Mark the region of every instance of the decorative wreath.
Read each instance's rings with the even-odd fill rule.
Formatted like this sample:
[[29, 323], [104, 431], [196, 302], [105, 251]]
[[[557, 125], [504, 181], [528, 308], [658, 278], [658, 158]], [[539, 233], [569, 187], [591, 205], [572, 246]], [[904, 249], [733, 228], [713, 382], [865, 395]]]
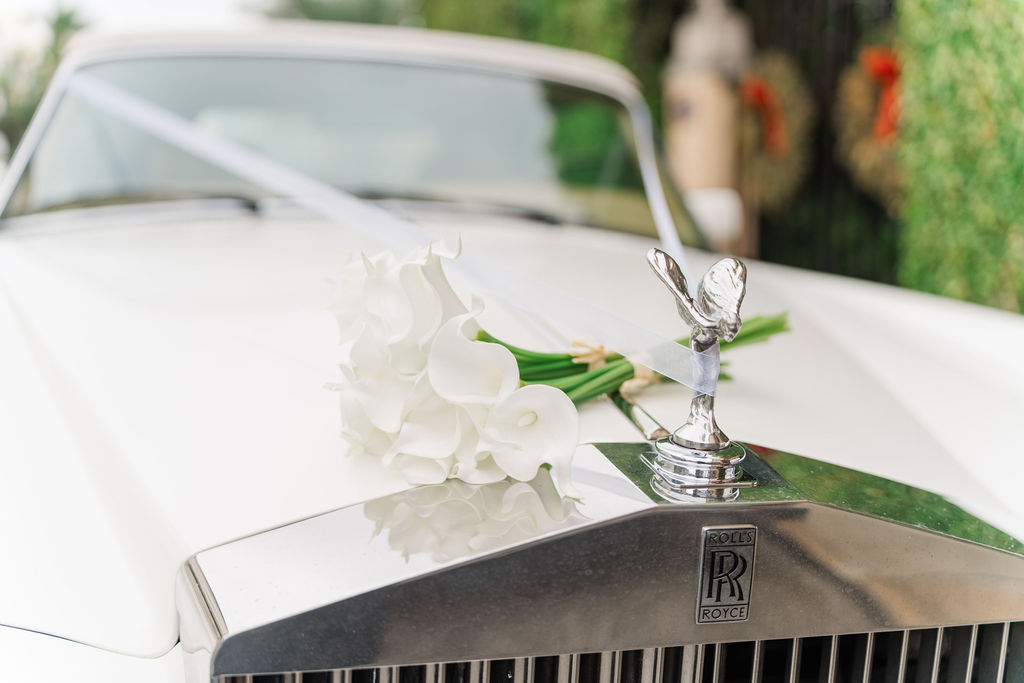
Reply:
[[898, 213], [903, 193], [903, 177], [898, 158], [896, 142], [899, 134], [900, 94], [899, 85], [900, 67], [897, 54], [892, 47], [884, 45], [870, 45], [862, 48], [856, 63], [845, 68], [840, 77], [834, 114], [834, 122], [837, 134], [837, 157], [849, 171], [855, 183], [865, 191], [880, 201], [891, 215]]
[[815, 114], [814, 101], [795, 61], [786, 54], [775, 51], [766, 51], [758, 56], [752, 69], [740, 83], [741, 110], [739, 128], [741, 188], [745, 196], [755, 197], [764, 213], [777, 213], [784, 210], [801, 185], [809, 166], [811, 129]]

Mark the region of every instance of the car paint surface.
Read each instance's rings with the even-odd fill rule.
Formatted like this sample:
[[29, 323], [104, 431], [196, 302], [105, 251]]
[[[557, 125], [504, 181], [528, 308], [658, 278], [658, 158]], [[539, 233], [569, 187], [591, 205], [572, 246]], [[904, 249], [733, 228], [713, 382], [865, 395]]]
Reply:
[[[141, 656], [160, 656], [177, 640], [172, 578], [183, 559], [205, 547], [404, 487], [396, 477], [353, 467], [345, 458], [335, 395], [323, 387], [336, 378], [336, 326], [325, 306], [330, 291], [324, 283], [349, 251], [352, 236], [335, 225], [294, 215], [276, 217], [227, 212], [219, 218], [172, 212], [154, 221], [0, 236], [0, 336], [5, 340], [2, 451], [11, 454], [0, 500], [6, 520], [4, 546], [27, 562], [3, 564], [0, 581], [22, 587], [0, 604], [5, 623]], [[1023, 430], [1007, 406], [1021, 405], [1013, 355], [964, 358], [956, 330], [979, 329], [1010, 351], [1024, 336], [1018, 317], [884, 287], [751, 262], [746, 315], [789, 310], [793, 331], [760, 345], [725, 355], [735, 379], [720, 386], [720, 422], [732, 437], [810, 455], [934, 490], [1019, 535], [1022, 526], [1007, 475], [993, 482], [979, 477], [970, 450], [957, 447], [978, 423], [1012, 443]], [[685, 335], [669, 299], [643, 262], [651, 239], [574, 227], [539, 227], [523, 220], [447, 220], [442, 232], [461, 233], [467, 249], [493, 255], [667, 334]], [[599, 401], [582, 408], [581, 441], [637, 440], [637, 432], [609, 404]], [[493, 301], [481, 321], [492, 332], [521, 345], [544, 343], [523, 319]], [[643, 395], [641, 402], [670, 427], [682, 421], [689, 392], [678, 385], [658, 385]], [[714, 257], [689, 250], [697, 271]], [[454, 283], [465, 298], [473, 291], [471, 283]], [[959, 358], [977, 369], [969, 374], [956, 363]], [[1008, 461], [1003, 471], [1019, 472], [1021, 464]], [[963, 417], [943, 420], [942, 409]]]

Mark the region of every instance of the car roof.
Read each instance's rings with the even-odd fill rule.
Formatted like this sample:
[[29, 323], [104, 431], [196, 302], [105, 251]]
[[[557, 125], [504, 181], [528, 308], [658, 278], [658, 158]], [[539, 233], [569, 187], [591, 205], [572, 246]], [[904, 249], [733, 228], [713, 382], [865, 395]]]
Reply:
[[268, 54], [296, 56], [348, 57], [360, 59], [454, 65], [502, 72], [523, 73], [554, 81], [587, 87], [613, 95], [627, 101], [635, 101], [640, 97], [637, 82], [629, 71], [611, 60], [578, 51], [508, 39], [411, 27], [286, 20], [264, 20], [229, 30], [203, 31], [164, 31], [123, 34], [81, 33], [71, 41], [66, 60], [74, 67], [105, 61], [161, 55], [199, 54]]

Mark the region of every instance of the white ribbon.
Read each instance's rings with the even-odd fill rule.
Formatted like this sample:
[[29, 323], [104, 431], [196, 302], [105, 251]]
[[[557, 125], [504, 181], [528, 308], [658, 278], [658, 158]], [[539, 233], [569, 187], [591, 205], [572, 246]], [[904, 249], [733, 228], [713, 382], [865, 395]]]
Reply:
[[[400, 253], [427, 246], [434, 237], [419, 226], [377, 206], [222, 137], [204, 131], [185, 118], [92, 76], [76, 74], [69, 81], [68, 90], [109, 114], [208, 163], [320, 215], [348, 226], [384, 243]], [[469, 278], [480, 290], [528, 313], [539, 313], [582, 334], [597, 340], [630, 360], [705, 394], [714, 394], [719, 368], [717, 353], [696, 353], [672, 340], [630, 322], [598, 306], [479, 255], [465, 254], [448, 268]], [[667, 245], [674, 252], [680, 250], [676, 244]]]

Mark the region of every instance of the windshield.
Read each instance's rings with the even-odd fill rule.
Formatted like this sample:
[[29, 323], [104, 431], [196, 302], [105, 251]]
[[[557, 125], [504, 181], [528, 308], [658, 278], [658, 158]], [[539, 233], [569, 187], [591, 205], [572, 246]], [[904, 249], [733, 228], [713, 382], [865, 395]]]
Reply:
[[[97, 64], [82, 70], [179, 114], [206, 131], [223, 136], [336, 187], [366, 198], [461, 204], [548, 220], [655, 234], [655, 225], [644, 193], [626, 108], [618, 101], [592, 91], [526, 77], [420, 65], [274, 57], [189, 57], [135, 59]], [[125, 124], [70, 93], [63, 98], [4, 212], [5, 217], [63, 208], [202, 197], [263, 198], [266, 192]], [[676, 206], [677, 222], [686, 237], [696, 240], [689, 219]]]

